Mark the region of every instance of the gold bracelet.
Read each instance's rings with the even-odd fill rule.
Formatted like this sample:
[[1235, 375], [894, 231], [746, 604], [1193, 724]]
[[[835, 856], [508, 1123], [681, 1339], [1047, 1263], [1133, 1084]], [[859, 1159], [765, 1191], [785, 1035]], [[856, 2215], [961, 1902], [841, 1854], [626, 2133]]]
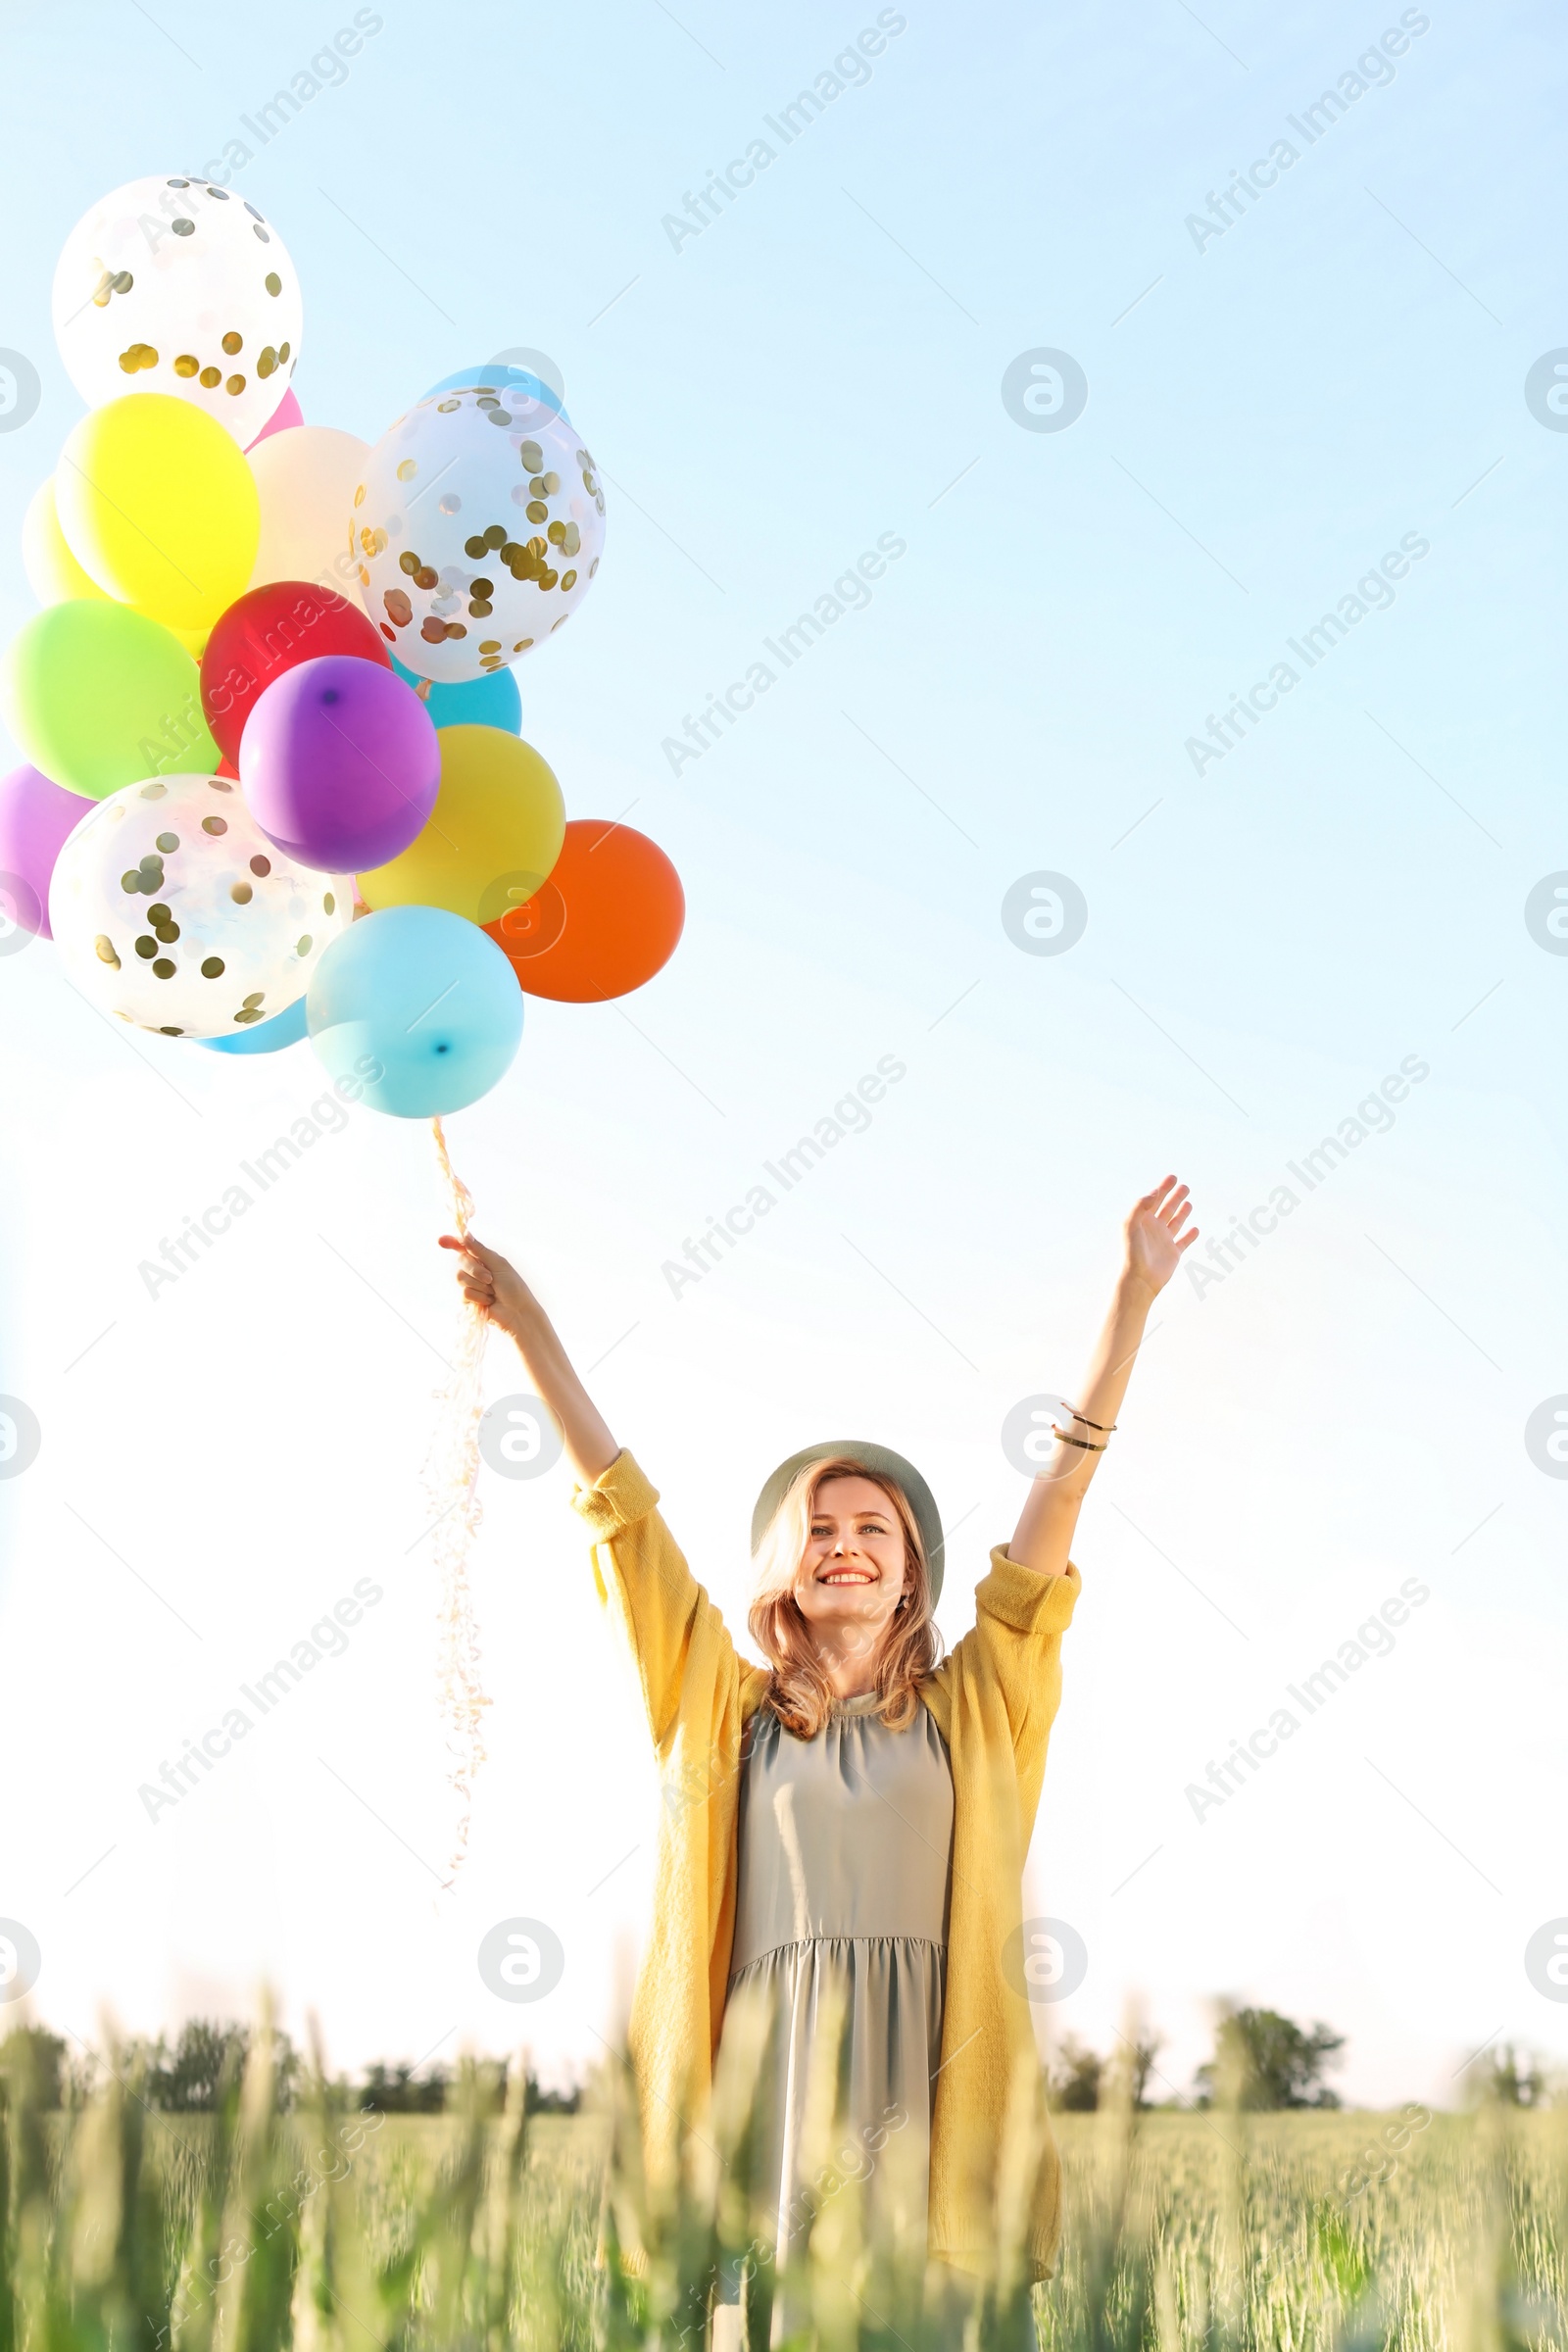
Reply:
[[[1059, 1442], [1085, 1450], [1102, 1451], [1108, 1449], [1104, 1445], [1096, 1446], [1089, 1442], [1079, 1440], [1055, 1429], [1054, 1434]], [[1091, 1423], [1088, 1426], [1098, 1426]]]

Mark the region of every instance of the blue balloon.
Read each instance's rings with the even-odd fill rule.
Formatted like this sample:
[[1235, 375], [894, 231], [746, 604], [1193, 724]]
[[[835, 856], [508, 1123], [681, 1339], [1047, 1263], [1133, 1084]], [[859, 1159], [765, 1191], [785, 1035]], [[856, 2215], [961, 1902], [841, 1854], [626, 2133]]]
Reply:
[[316, 968], [306, 998], [309, 1034], [316, 1052], [334, 1079], [358, 1081], [368, 1105], [397, 1117], [428, 1117], [461, 1109], [483, 1096], [505, 1075], [517, 1051], [523, 1024], [523, 998], [508, 956], [477, 925], [444, 909], [410, 904], [363, 916], [331, 943]]
[[233, 1034], [197, 1041], [213, 1050], [235, 1054], [253, 1054], [276, 1052], [303, 1041], [307, 1035], [306, 1001], [303, 996], [280, 1012], [259, 1023], [237, 1030]]
[[570, 420], [564, 408], [562, 395], [550, 384], [531, 370], [510, 365], [492, 365], [460, 369], [428, 389], [421, 399], [429, 399], [440, 393], [484, 385], [500, 390], [512, 386], [522, 386], [551, 415], [569, 424]]
[[480, 724], [521, 735], [521, 699], [513, 669], [505, 666], [473, 680], [455, 683], [428, 682], [428, 692], [422, 691], [426, 684], [392, 656], [392, 666], [398, 676], [420, 693], [426, 711], [437, 729], [458, 724]]

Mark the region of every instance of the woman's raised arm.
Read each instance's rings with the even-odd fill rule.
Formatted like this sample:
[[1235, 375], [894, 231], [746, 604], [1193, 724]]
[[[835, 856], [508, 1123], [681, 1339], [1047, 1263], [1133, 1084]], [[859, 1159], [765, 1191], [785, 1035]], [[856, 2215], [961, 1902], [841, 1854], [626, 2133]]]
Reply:
[[1008, 1549], [1008, 1558], [1050, 1577], [1065, 1570], [1081, 1503], [1118, 1417], [1152, 1301], [1171, 1277], [1182, 1253], [1197, 1239], [1197, 1228], [1186, 1225], [1192, 1209], [1188, 1188], [1171, 1175], [1135, 1204], [1124, 1225], [1124, 1257], [1112, 1302], [1080, 1393], [1073, 1399], [1074, 1417], [1062, 1416], [1050, 1457], [1032, 1483]]
[[464, 1294], [492, 1323], [513, 1337], [537, 1395], [562, 1427], [567, 1462], [581, 1485], [591, 1487], [621, 1451], [604, 1419], [586, 1392], [543, 1307], [510, 1262], [469, 1235], [465, 1240], [453, 1235], [441, 1236], [441, 1246], [462, 1253], [457, 1277]]
[[718, 1610], [695, 1579], [657, 1508], [660, 1497], [630, 1454], [620, 1448], [581, 1383], [544, 1310], [511, 1263], [472, 1237], [443, 1236], [443, 1245], [463, 1253], [457, 1276], [466, 1296], [515, 1342], [534, 1390], [562, 1428], [567, 1460], [580, 1485], [572, 1502], [590, 1530], [598, 1593], [620, 1621], [637, 1670], [657, 1755], [663, 1767], [688, 1734], [675, 1783], [665, 1782], [665, 1802], [676, 1806], [707, 1800], [732, 1777], [729, 1764], [714, 1778], [707, 1759], [738, 1731], [743, 1700], [766, 1678], [739, 1658]]

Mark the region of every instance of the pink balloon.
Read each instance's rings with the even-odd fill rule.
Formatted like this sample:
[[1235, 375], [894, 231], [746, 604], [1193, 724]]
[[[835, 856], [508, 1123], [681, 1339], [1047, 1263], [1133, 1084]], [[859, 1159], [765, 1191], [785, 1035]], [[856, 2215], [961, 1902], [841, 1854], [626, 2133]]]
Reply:
[[22, 932], [52, 939], [48, 916], [48, 887], [61, 848], [79, 820], [98, 807], [98, 802], [59, 787], [31, 765], [22, 765], [0, 780], [0, 948], [4, 938], [4, 919], [8, 914]]
[[388, 668], [355, 655], [332, 654], [308, 661], [274, 679], [252, 705], [240, 742], [239, 764], [243, 796], [259, 827], [281, 851], [301, 864], [339, 876], [369, 870], [397, 857], [421, 832], [436, 801], [441, 765], [438, 733], [417, 694]]
[[266, 439], [281, 431], [304, 424], [305, 419], [291, 385], [285, 392], [282, 400], [270, 418], [247, 448], [253, 449]]

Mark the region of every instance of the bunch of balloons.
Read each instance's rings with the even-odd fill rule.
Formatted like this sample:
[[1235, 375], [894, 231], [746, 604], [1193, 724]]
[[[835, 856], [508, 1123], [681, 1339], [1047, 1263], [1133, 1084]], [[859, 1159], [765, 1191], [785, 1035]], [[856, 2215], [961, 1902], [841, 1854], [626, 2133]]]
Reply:
[[305, 422], [291, 386], [303, 325], [298, 277], [275, 228], [250, 202], [197, 177], [152, 177], [122, 186], [88, 213], [69, 237], [54, 277], [54, 325], [68, 374], [90, 406], [30, 504], [24, 527], [24, 564], [40, 605], [0, 664], [0, 707], [28, 762], [0, 781], [0, 887], [22, 928], [54, 939], [71, 979], [105, 1012], [145, 1029], [231, 1053], [274, 1052], [306, 1037], [333, 1075], [356, 1072], [372, 1106], [401, 1117], [437, 1115], [473, 1102], [504, 1076], [520, 1043], [524, 995], [593, 1003], [638, 988], [668, 960], [685, 919], [679, 877], [657, 845], [624, 825], [567, 819], [557, 775], [522, 737], [514, 665], [566, 622], [600, 568], [606, 498], [593, 461], [552, 388], [522, 368], [465, 368], [428, 390], [375, 443]]

